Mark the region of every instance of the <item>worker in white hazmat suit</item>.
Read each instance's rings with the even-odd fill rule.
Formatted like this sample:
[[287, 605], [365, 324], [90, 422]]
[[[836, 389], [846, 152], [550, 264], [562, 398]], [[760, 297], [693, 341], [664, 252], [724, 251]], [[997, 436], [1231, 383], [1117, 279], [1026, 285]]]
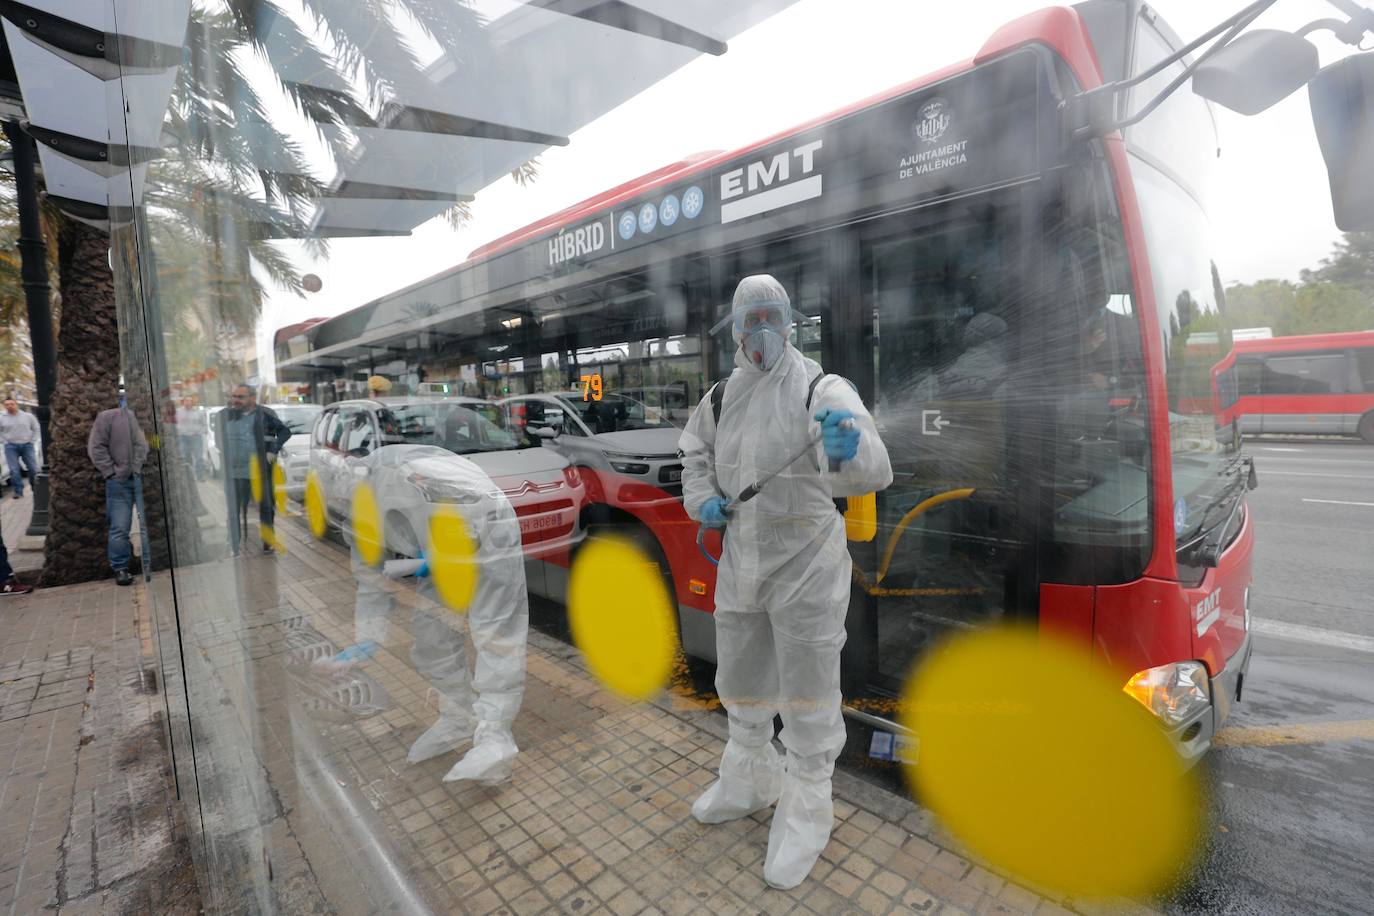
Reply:
[[[444, 781], [467, 780], [496, 783], [508, 778], [518, 750], [511, 727], [523, 699], [529, 610], [519, 522], [507, 498], [485, 472], [469, 460], [434, 447], [399, 445], [377, 450], [366, 461], [371, 477], [388, 473], [387, 465], [442, 482], [444, 503], [458, 512], [477, 551], [468, 560], [478, 569], [475, 589], [468, 607], [446, 608], [432, 578], [429, 560], [389, 561], [381, 571], [364, 565], [354, 543], [351, 556], [358, 584], [355, 617], [356, 643], [320, 667], [333, 671], [369, 658], [388, 638], [395, 599], [383, 579], [415, 576], [417, 593], [434, 604], [411, 612], [411, 662], [439, 694], [439, 717], [412, 745], [406, 759], [413, 764], [453, 751], [471, 740], [472, 748], [444, 775]], [[437, 505], [417, 495], [414, 505], [397, 506], [407, 516], [417, 512], [410, 525], [427, 546], [423, 553], [438, 562], [428, 538], [428, 514]], [[466, 619], [476, 655], [475, 672], [470, 675], [461, 621]], [[390, 553], [413, 554], [419, 545], [387, 543]]]
[[[871, 416], [847, 380], [826, 374], [789, 342], [793, 318], [786, 290], [770, 275], [756, 275], [739, 282], [729, 319], [737, 346], [734, 371], [695, 410], [684, 432], [684, 502], [688, 515], [708, 526], [726, 528], [716, 588], [717, 691], [728, 713], [729, 739], [722, 756], [719, 777], [693, 805], [693, 815], [703, 823], [722, 823], [776, 804], [763, 875], [772, 887], [793, 888], [806, 877], [828, 841], [833, 821], [831, 774], [846, 739], [841, 710], [840, 665], [852, 570], [842, 518], [832, 498], [870, 493], [892, 483], [890, 463]], [[819, 433], [817, 446], [768, 482], [751, 501], [730, 505], [741, 491], [797, 454]], [[772, 745], [774, 713], [782, 716], [786, 766]]]

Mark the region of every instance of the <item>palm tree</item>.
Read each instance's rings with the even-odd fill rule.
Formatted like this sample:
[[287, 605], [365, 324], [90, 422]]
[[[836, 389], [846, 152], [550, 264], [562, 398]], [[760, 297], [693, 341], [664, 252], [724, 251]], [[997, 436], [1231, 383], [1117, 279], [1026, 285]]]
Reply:
[[[255, 327], [265, 293], [255, 266], [277, 286], [303, 295], [298, 271], [272, 240], [305, 237], [306, 221], [322, 189], [307, 167], [300, 144], [274, 127], [258, 88], [240, 70], [238, 53], [251, 52], [269, 60], [289, 49], [293, 71], [316, 74], [312, 82], [282, 80], [278, 84], [342, 162], [352, 153], [344, 132], [324, 129], [376, 123], [373, 114], [417, 87], [421, 68], [399, 22], [411, 22], [445, 50], [476, 46], [483, 20], [465, 4], [448, 0], [301, 0], [320, 42], [263, 0], [229, 0], [215, 7], [193, 4], [184, 64], [179, 70], [165, 127], [180, 140], [167, 159], [150, 166], [146, 193], [132, 224], [107, 232], [65, 216], [57, 218], [59, 288], [67, 315], [58, 338], [58, 387], [53, 399], [52, 518], [46, 549], [44, 583], [71, 583], [105, 576], [103, 487], [86, 455], [85, 435], [95, 414], [113, 404], [120, 365], [129, 373], [129, 403], [148, 427], [158, 398], [165, 402], [171, 386], [163, 330], [174, 335], [192, 330], [217, 340], [225, 327], [247, 330]], [[153, 447], [145, 474], [145, 492], [156, 565], [165, 564], [163, 485], [177, 493], [179, 506], [195, 505], [185, 462], [173, 460], [174, 435]], [[182, 512], [172, 533], [179, 563], [202, 556], [198, 526]], [[458, 203], [445, 215], [454, 226], [467, 219], [467, 207]], [[537, 174], [533, 161], [513, 173], [524, 184]], [[118, 287], [110, 268], [109, 252], [123, 264]], [[362, 85], [358, 93], [321, 89], [323, 85]], [[311, 254], [326, 254], [325, 241], [306, 242]], [[216, 353], [221, 370], [234, 361], [232, 353]]]

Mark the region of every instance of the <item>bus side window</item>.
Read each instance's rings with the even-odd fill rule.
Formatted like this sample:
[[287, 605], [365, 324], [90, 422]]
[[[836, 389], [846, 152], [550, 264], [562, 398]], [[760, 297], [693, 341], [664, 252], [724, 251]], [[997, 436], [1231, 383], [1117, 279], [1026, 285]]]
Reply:
[[1266, 362], [1263, 382], [1265, 394], [1316, 394], [1343, 393], [1345, 389], [1345, 354], [1318, 353], [1301, 356], [1285, 357], [1272, 357]]
[[1354, 350], [1359, 375], [1362, 380], [1363, 392], [1368, 393], [1374, 393], [1374, 347], [1363, 347]]
[[1237, 360], [1236, 366], [1237, 378], [1237, 393], [1239, 397], [1256, 396], [1261, 395], [1261, 372], [1262, 364], [1258, 359], [1251, 357], [1242, 357]]

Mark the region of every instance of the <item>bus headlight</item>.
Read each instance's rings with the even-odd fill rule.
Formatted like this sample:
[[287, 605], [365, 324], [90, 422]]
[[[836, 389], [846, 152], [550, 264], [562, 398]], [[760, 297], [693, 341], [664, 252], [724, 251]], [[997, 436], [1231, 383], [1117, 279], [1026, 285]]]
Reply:
[[1148, 709], [1169, 727], [1175, 727], [1186, 722], [1210, 706], [1209, 682], [1205, 667], [1198, 661], [1187, 661], [1164, 665], [1136, 672], [1122, 689]]

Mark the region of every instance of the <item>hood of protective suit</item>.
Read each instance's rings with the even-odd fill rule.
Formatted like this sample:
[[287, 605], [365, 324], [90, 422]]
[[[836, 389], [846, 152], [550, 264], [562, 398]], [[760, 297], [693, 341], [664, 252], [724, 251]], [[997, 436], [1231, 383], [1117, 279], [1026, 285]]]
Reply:
[[[781, 361], [781, 357], [788, 347], [793, 321], [790, 298], [781, 283], [767, 273], [744, 277], [737, 286], [732, 302], [733, 336], [745, 358], [744, 365], [759, 371], [772, 371]], [[751, 314], [757, 316], [761, 311], [771, 313], [774, 317], [770, 321], [752, 322], [748, 319]]]

